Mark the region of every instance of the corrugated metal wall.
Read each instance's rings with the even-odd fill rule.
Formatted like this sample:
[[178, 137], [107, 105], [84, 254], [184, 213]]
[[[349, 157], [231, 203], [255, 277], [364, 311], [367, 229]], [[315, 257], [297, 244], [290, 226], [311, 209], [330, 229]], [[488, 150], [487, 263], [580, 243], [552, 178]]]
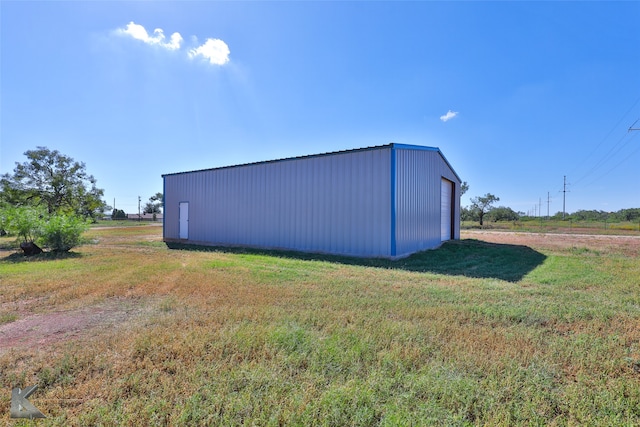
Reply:
[[164, 237], [166, 241], [179, 241], [179, 202], [189, 202], [189, 241], [196, 244], [248, 246], [363, 256], [402, 257], [421, 250], [435, 248], [441, 245], [442, 177], [453, 182], [453, 239], [460, 239], [460, 209], [459, 196], [460, 180], [437, 148], [393, 144], [373, 148], [200, 171], [164, 175], [165, 212], [164, 217]]
[[362, 256], [390, 256], [391, 239], [390, 178], [390, 148], [361, 150], [330, 155], [316, 156], [170, 175], [164, 175], [165, 212], [164, 237], [167, 241], [179, 239], [179, 202], [189, 202], [189, 241], [194, 243], [224, 245], [240, 245], [270, 248], [282, 248]]
[[[438, 247], [441, 243], [441, 181], [443, 177], [455, 183], [455, 191], [458, 195], [460, 181], [437, 149], [407, 149], [397, 148], [396, 153], [396, 245], [396, 256], [401, 257], [422, 250]], [[454, 208], [454, 238], [459, 239], [459, 197], [455, 197], [456, 202]]]

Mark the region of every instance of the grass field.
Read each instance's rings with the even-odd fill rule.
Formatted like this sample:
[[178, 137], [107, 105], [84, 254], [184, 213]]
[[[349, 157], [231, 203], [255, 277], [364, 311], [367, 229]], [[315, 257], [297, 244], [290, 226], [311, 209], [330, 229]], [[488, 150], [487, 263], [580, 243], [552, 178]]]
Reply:
[[[584, 241], [561, 237], [520, 234], [518, 243], [495, 235], [465, 234], [463, 240], [395, 262], [265, 251], [169, 249], [161, 242], [161, 227], [92, 228], [87, 234], [91, 242], [64, 256], [45, 255], [30, 259], [8, 250], [8, 238], [0, 238], [0, 310], [0, 406], [0, 421], [11, 426], [78, 426], [319, 425], [323, 426], [416, 425], [575, 425], [640, 426], [640, 243]], [[38, 383], [39, 389], [28, 399], [49, 417], [37, 422], [9, 419], [10, 389]]]
[[623, 222], [599, 221], [583, 221], [546, 219], [542, 217], [538, 218], [530, 218], [525, 220], [511, 221], [502, 221], [494, 222], [486, 220], [481, 228], [477, 221], [463, 221], [461, 226], [465, 229], [488, 229], [539, 232], [558, 232], [570, 234], [578, 233], [601, 234], [611, 234], [640, 235], [640, 222], [622, 221]]

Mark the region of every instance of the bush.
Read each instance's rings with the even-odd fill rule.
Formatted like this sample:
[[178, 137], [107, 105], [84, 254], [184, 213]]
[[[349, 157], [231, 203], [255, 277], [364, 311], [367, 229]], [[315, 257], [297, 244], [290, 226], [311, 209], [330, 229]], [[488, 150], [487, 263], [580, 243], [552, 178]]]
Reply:
[[501, 206], [497, 207], [491, 209], [488, 213], [488, 217], [494, 222], [499, 221], [516, 221], [520, 219], [519, 214], [508, 207]]
[[114, 209], [112, 213], [112, 219], [116, 220], [119, 219], [127, 219], [127, 214], [122, 210]]
[[33, 242], [39, 238], [42, 232], [42, 222], [43, 211], [32, 207], [10, 207], [3, 210], [2, 214], [3, 220], [3, 225], [8, 234], [16, 236], [24, 242]]
[[81, 234], [88, 229], [88, 223], [79, 217], [71, 215], [57, 214], [47, 217], [42, 209], [26, 207], [8, 207], [0, 210], [0, 225], [11, 235], [18, 237], [18, 243], [22, 244], [37, 242], [55, 252], [66, 252], [81, 243]]
[[66, 252], [81, 243], [81, 234], [89, 228], [87, 222], [75, 216], [63, 215], [55, 215], [50, 217], [47, 221], [43, 223], [42, 234], [40, 240], [43, 245], [48, 247], [51, 251], [58, 252]]

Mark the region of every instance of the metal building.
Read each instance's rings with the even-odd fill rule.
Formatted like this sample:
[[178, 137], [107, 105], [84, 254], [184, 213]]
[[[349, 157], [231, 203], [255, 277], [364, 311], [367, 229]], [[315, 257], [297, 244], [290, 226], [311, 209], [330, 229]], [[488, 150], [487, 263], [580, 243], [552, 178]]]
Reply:
[[421, 250], [437, 248], [443, 241], [460, 238], [460, 179], [438, 148], [391, 143], [387, 145], [344, 151], [164, 175], [164, 202], [163, 241], [218, 246], [238, 246], [294, 250], [366, 257], [400, 258]]

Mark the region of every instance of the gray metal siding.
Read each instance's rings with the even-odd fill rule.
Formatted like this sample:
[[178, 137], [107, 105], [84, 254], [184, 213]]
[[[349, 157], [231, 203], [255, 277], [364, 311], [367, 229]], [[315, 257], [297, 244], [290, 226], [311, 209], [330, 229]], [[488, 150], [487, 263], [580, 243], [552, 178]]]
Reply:
[[[396, 181], [397, 185], [396, 196], [396, 256], [401, 257], [421, 250], [435, 248], [441, 244], [441, 181], [442, 177], [454, 182], [454, 190], [458, 195], [460, 181], [439, 152], [434, 150], [396, 149]], [[459, 239], [459, 196], [456, 200], [454, 208], [454, 223], [455, 230], [453, 238]]]
[[165, 240], [177, 240], [179, 236], [178, 207], [180, 202], [189, 201], [189, 241], [200, 244], [235, 245], [299, 250], [361, 256], [390, 256], [390, 148], [384, 148], [278, 161], [165, 176]]

